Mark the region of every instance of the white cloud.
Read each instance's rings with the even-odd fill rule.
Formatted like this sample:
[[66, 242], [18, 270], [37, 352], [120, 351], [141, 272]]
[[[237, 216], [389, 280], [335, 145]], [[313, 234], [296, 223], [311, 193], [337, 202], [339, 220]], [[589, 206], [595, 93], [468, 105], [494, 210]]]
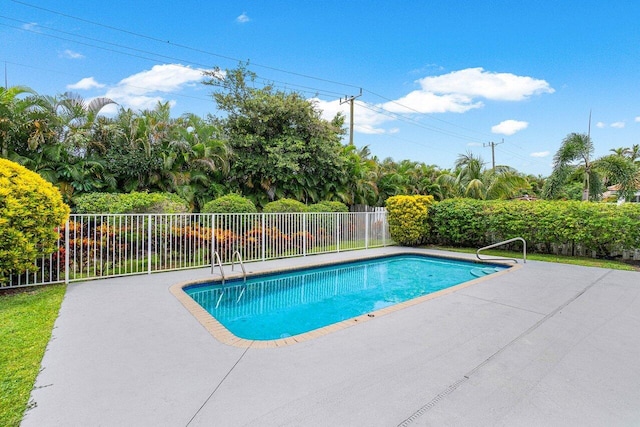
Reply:
[[[162, 95], [180, 91], [185, 86], [191, 86], [201, 81], [203, 76], [203, 70], [177, 64], [154, 65], [151, 70], [146, 70], [127, 77], [106, 92], [105, 96], [115, 101], [125, 108], [140, 109], [152, 109], [159, 102], [167, 102]], [[174, 105], [175, 101], [171, 100], [169, 105]]]
[[33, 22], [29, 23], [26, 23], [21, 26], [22, 29], [29, 31], [34, 31], [37, 29], [38, 25], [37, 23]]
[[521, 130], [528, 128], [528, 122], [524, 121], [510, 120], [506, 120], [496, 125], [492, 126], [491, 131], [493, 133], [507, 135], [512, 135], [516, 133]]
[[85, 56], [80, 53], [67, 49], [62, 52], [61, 52], [59, 56], [63, 58], [72, 59], [81, 59]]
[[[354, 131], [367, 134], [384, 134], [397, 133], [400, 131], [396, 128], [386, 129], [379, 126], [382, 124], [394, 120], [392, 116], [376, 111], [369, 105], [365, 105], [359, 101], [355, 101], [354, 112]], [[322, 117], [327, 120], [331, 120], [339, 112], [343, 113], [347, 126], [350, 119], [350, 108], [348, 103], [340, 104], [340, 100], [329, 101], [325, 101], [315, 98], [309, 100], [314, 102], [318, 108], [322, 111]]]
[[635, 117], [634, 121], [636, 122], [640, 122], [640, 116], [636, 116], [638, 117]]
[[530, 154], [531, 157], [542, 158], [546, 157], [551, 153], [548, 151], [544, 151], [540, 152], [535, 152]]
[[251, 20], [247, 14], [245, 13], [247, 12], [244, 12], [236, 18], [236, 22], [241, 24], [249, 22]]
[[546, 93], [552, 93], [556, 92], [546, 81], [525, 76], [520, 76], [509, 73], [495, 73], [486, 71], [482, 68], [469, 68], [437, 76], [424, 77], [416, 82], [420, 85], [420, 90], [415, 90], [395, 101], [385, 103], [381, 106], [388, 111], [399, 113], [439, 113], [450, 112], [463, 113], [472, 109], [482, 108], [484, 104], [480, 99], [503, 101], [520, 101], [525, 100], [534, 95]]
[[102, 88], [106, 85], [98, 83], [93, 77], [88, 77], [82, 79], [76, 83], [72, 84], [66, 86], [67, 89], [78, 90], [88, 90], [94, 88]]
[[596, 127], [601, 128], [605, 128], [606, 126], [606, 124], [602, 122], [597, 122], [596, 125]]
[[[396, 114], [421, 114], [455, 112], [460, 113], [484, 107], [482, 99], [506, 101], [523, 101], [534, 95], [556, 92], [546, 81], [524, 76], [519, 76], [508, 73], [493, 73], [480, 68], [470, 68], [438, 76], [426, 77], [417, 81], [421, 89], [414, 90], [396, 100], [376, 105], [366, 104], [356, 101], [354, 131], [372, 134], [398, 132], [397, 128], [387, 129], [381, 126], [385, 123], [397, 120]], [[323, 118], [330, 119], [338, 112], [342, 112], [349, 121], [349, 107], [346, 103], [341, 105], [338, 100], [326, 101], [312, 99], [323, 112]], [[493, 127], [495, 133], [510, 135], [527, 127], [528, 122], [508, 120]]]
[[492, 100], [511, 101], [522, 101], [533, 95], [556, 92], [546, 81], [524, 76], [519, 76], [509, 73], [498, 73], [485, 71], [482, 67], [461, 70], [438, 76], [425, 77], [419, 81], [423, 91], [431, 92], [439, 94], [452, 94], [465, 95], [471, 97], [480, 97]]
[[618, 121], [620, 122], [615, 122], [610, 125], [611, 127], [620, 129], [625, 127], [625, 122], [622, 122]]
[[433, 93], [420, 90], [416, 90], [397, 100], [382, 104], [382, 108], [390, 112], [407, 114], [416, 113], [420, 113], [424, 114], [431, 113], [441, 113], [450, 112], [463, 113], [469, 110], [482, 107], [483, 103], [478, 101], [474, 102], [472, 98], [464, 95], [454, 94], [437, 95]]
[[471, 142], [466, 145], [469, 147], [481, 146], [484, 144], [477, 142]]

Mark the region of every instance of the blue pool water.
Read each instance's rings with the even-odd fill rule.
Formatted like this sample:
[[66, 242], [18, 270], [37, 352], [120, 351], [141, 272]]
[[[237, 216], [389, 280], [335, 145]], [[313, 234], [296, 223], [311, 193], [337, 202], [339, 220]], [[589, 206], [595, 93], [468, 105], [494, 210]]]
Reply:
[[223, 286], [219, 283], [192, 286], [185, 288], [185, 292], [189, 295], [232, 333], [241, 338], [252, 340], [272, 340], [300, 334], [425, 295], [501, 270], [506, 267], [415, 255], [401, 255], [275, 274], [252, 277], [246, 280], [229, 281]]

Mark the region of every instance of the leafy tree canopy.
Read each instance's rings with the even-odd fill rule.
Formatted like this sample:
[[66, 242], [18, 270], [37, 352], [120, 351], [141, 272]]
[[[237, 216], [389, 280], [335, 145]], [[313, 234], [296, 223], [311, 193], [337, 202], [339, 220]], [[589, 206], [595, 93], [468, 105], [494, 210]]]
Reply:
[[343, 134], [343, 117], [339, 114], [331, 121], [324, 120], [315, 104], [298, 93], [278, 90], [269, 84], [260, 88], [254, 87], [255, 74], [242, 67], [222, 73], [218, 70], [208, 73], [209, 79], [204, 83], [215, 87], [213, 95], [218, 107], [227, 116], [219, 119], [232, 152], [230, 178], [240, 192], [252, 197], [260, 206], [276, 199], [288, 197], [307, 202], [315, 202], [324, 199], [323, 189], [326, 182], [338, 182], [341, 176], [343, 163], [341, 138]]

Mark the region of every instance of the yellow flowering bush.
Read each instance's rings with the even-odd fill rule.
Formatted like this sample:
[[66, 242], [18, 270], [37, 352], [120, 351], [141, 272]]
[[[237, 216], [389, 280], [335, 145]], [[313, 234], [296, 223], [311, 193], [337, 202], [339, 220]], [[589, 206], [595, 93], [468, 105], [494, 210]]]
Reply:
[[414, 195], [416, 196], [401, 195], [391, 197], [387, 199], [386, 204], [390, 234], [393, 240], [399, 244], [408, 246], [417, 245], [425, 241], [428, 236], [429, 229], [428, 220], [429, 207], [434, 201], [433, 196]]
[[68, 206], [64, 203], [58, 190], [51, 184], [35, 173], [14, 162], [4, 159], [0, 159], [0, 284], [2, 284], [11, 272], [16, 273], [35, 269], [34, 261], [40, 256], [52, 253], [55, 249], [55, 244], [58, 238], [58, 234], [55, 229], [66, 221], [70, 211]]

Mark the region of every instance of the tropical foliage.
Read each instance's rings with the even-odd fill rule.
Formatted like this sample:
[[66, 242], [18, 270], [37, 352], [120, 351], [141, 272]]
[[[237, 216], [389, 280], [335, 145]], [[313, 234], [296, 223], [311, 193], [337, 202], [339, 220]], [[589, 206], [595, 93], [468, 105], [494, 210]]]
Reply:
[[545, 184], [543, 191], [544, 197], [549, 199], [572, 198], [571, 196], [567, 197], [568, 182], [576, 182], [576, 177], [580, 177], [582, 182], [582, 193], [581, 200], [600, 200], [607, 186], [618, 186], [618, 194], [625, 199], [631, 199], [633, 195], [640, 187], [640, 164], [637, 160], [640, 155], [640, 145], [635, 145], [631, 148], [620, 148], [612, 150], [614, 154], [593, 159], [594, 145], [588, 134], [570, 133], [562, 142], [561, 146], [555, 155], [553, 172]]
[[254, 74], [242, 65], [235, 69], [208, 73], [205, 83], [210, 86], [219, 115], [204, 118], [189, 114], [173, 118], [169, 103], [159, 103], [152, 109], [137, 111], [121, 108], [111, 115], [102, 114], [112, 101], [102, 97], [89, 102], [69, 92], [55, 97], [37, 94], [25, 87], [0, 88], [0, 157], [11, 159], [38, 173], [59, 188], [65, 201], [73, 207], [80, 196], [87, 193], [165, 192], [175, 194], [185, 201], [191, 211], [200, 212], [206, 203], [224, 195], [234, 193], [250, 200], [261, 211], [267, 203], [284, 198], [297, 200], [309, 206], [324, 201], [341, 202], [348, 206], [357, 205], [383, 206], [389, 197], [400, 195], [432, 195], [434, 199], [469, 198], [480, 200], [512, 199], [526, 194], [551, 199], [582, 199], [599, 200], [605, 187], [615, 185], [619, 195], [628, 199], [640, 185], [640, 146], [622, 147], [599, 159], [593, 159], [593, 144], [587, 134], [569, 133], [556, 154], [554, 171], [550, 178], [526, 176], [506, 165], [487, 167], [482, 158], [470, 152], [460, 155], [451, 170], [412, 160], [379, 159], [366, 147], [343, 144], [343, 117], [339, 115], [328, 121], [323, 119], [316, 105], [298, 93], [280, 90], [270, 85], [258, 85]]

